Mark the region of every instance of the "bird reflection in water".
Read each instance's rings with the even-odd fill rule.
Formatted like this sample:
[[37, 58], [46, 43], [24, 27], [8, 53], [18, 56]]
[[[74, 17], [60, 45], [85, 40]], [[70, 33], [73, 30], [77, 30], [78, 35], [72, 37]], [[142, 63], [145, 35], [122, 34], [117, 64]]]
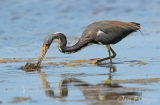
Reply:
[[136, 91], [131, 88], [126, 88], [121, 85], [117, 84], [119, 83], [113, 83], [112, 81], [112, 77], [113, 79], [112, 73], [116, 71], [116, 67], [112, 65], [113, 66], [105, 66], [110, 69], [110, 73], [106, 75], [108, 75], [108, 79], [104, 82], [100, 83], [96, 85], [91, 84], [76, 78], [66, 78], [61, 81], [60, 80], [59, 87], [59, 95], [55, 95], [53, 89], [51, 89], [50, 84], [47, 80], [46, 77], [47, 76], [44, 71], [43, 73], [41, 70], [38, 71], [40, 75], [42, 83], [43, 83], [43, 88], [44, 86], [46, 96], [50, 97], [51, 98], [55, 99], [58, 101], [65, 102], [67, 101], [66, 97], [70, 97], [68, 95], [70, 86], [73, 86], [78, 87], [78, 88], [82, 93], [85, 98], [85, 101], [89, 101], [93, 104], [98, 104], [103, 102], [105, 103], [112, 102], [109, 104], [124, 104], [120, 101], [118, 101], [118, 99], [122, 99], [124, 97], [129, 99], [132, 100], [132, 98], [136, 97], [137, 98], [141, 98], [141, 92]]
[[43, 84], [44, 89], [46, 89], [45, 92], [48, 97], [54, 98], [58, 98], [62, 99], [65, 97], [63, 96], [68, 96], [68, 88], [66, 87], [59, 87], [60, 93], [60, 94], [61, 95], [57, 96], [54, 95], [54, 91], [50, 89], [49, 81], [48, 83], [46, 79], [46, 74], [44, 72], [40, 71], [39, 70], [40, 77], [41, 75], [41, 80]]

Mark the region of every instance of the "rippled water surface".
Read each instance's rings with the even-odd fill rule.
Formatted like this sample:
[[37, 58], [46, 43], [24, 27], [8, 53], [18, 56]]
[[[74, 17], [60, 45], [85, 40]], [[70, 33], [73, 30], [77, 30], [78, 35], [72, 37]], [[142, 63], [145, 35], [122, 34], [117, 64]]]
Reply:
[[[14, 104], [19, 105], [42, 105], [46, 104], [63, 105], [121, 105], [128, 105], [132, 104], [139, 105], [147, 105], [145, 104], [159, 105], [160, 101], [159, 95], [160, 93], [160, 46], [159, 42], [160, 36], [160, 12], [159, 14], [160, 6], [160, 0], [101, 0], [81, 0], [77, 1], [73, 0], [1, 0], [0, 3], [0, 80], [0, 104], [5, 105], [10, 105]], [[144, 39], [140, 32], [136, 32], [121, 41], [115, 45], [111, 45], [114, 50], [116, 51], [117, 55], [115, 59], [113, 59], [114, 65], [109, 67], [109, 60], [101, 63], [96, 66], [91, 64], [91, 59], [102, 58], [108, 56], [108, 52], [105, 46], [95, 45], [90, 46], [79, 52], [72, 54], [64, 54], [59, 52], [57, 48], [57, 41], [53, 42], [43, 61], [41, 70], [23, 70], [20, 68], [28, 62], [37, 62], [42, 49], [42, 45], [45, 37], [50, 34], [56, 32], [63, 32], [67, 37], [69, 46], [74, 45], [77, 41], [86, 26], [91, 23], [100, 20], [116, 20], [132, 22], [137, 22], [141, 24], [141, 30], [144, 36]]]

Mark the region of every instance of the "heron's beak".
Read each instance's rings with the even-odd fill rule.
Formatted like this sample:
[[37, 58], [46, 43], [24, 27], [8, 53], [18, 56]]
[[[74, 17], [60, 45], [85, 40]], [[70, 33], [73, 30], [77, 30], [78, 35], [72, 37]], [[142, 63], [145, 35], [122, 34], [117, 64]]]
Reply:
[[37, 64], [37, 67], [40, 67], [42, 61], [45, 55], [49, 48], [49, 45], [47, 44], [43, 47], [42, 52]]

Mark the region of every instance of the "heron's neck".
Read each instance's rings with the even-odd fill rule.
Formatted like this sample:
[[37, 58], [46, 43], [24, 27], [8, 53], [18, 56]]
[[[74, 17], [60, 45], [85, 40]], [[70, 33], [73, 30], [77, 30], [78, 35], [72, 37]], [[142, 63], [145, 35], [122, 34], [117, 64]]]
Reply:
[[75, 45], [71, 46], [65, 46], [67, 45], [67, 41], [66, 37], [60, 37], [60, 39], [58, 38], [59, 39], [58, 48], [60, 52], [68, 54], [74, 53], [79, 51], [90, 44], [89, 43], [88, 41], [84, 41], [82, 42], [79, 40]]
[[87, 42], [81, 43], [79, 40], [75, 45], [71, 46], [64, 46], [63, 42], [62, 44], [61, 42], [60, 46], [58, 46], [58, 48], [60, 51], [60, 52], [68, 54], [75, 53], [81, 50], [90, 44]]

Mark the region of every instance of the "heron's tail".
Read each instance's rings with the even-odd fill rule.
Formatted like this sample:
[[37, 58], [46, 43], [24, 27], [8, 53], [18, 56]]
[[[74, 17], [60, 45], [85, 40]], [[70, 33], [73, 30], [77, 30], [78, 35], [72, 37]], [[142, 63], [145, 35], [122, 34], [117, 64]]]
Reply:
[[140, 25], [140, 23], [132, 22], [131, 23], [141, 26]]
[[132, 23], [132, 28], [133, 26], [136, 30], [134, 31], [139, 30], [140, 30], [140, 23], [133, 22], [129, 22]]
[[133, 22], [129, 22], [134, 24], [134, 26], [133, 27], [137, 29], [134, 31], [139, 30], [143, 37], [145, 41], [146, 41], [144, 36], [140, 29], [140, 23]]

